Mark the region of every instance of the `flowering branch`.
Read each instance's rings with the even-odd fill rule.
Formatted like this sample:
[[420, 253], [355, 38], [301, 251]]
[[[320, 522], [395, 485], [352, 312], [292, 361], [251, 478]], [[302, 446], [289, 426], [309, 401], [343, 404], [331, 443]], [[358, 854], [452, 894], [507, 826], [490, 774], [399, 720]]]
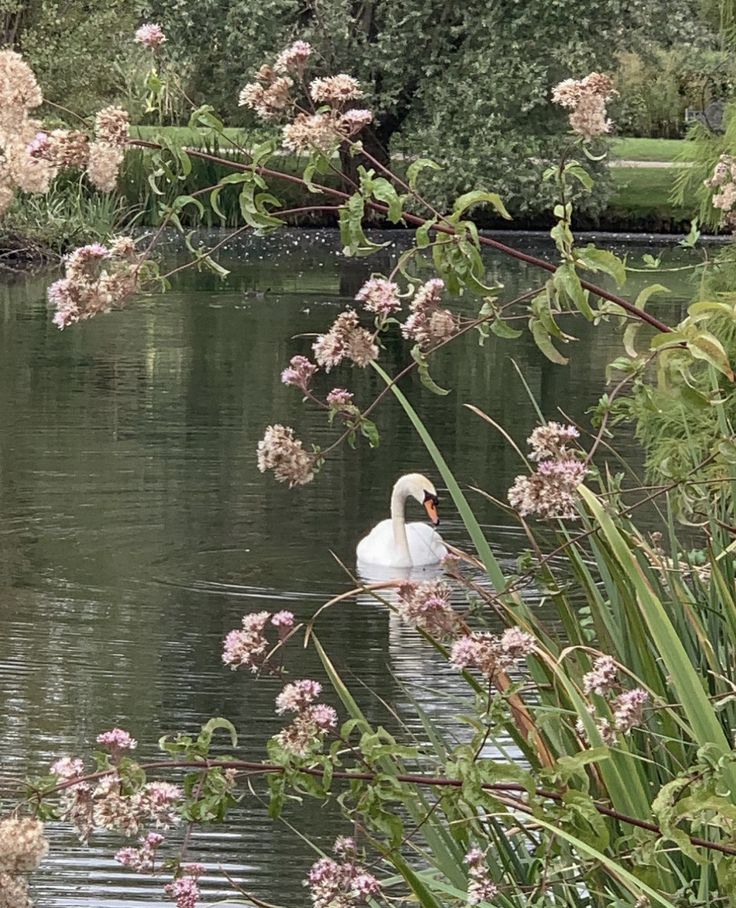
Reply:
[[[165, 769], [195, 769], [199, 770], [226, 769], [243, 771], [251, 775], [285, 774], [286, 768], [281, 765], [238, 760], [203, 759], [205, 760], [157, 761], [139, 764], [139, 768], [144, 771]], [[439, 788], [463, 788], [464, 780], [409, 773], [395, 775], [396, 781], [406, 784]], [[593, 801], [596, 812], [615, 820], [651, 832], [660, 837], [664, 834], [660, 827], [653, 823], [621, 812]], [[116, 769], [107, 769], [62, 782], [57, 785], [36, 794], [39, 801], [84, 782], [94, 781], [115, 773]], [[366, 771], [350, 771], [334, 770], [331, 777], [345, 781], [361, 781], [372, 783], [379, 779], [380, 774]], [[711, 841], [695, 836], [689, 836], [690, 841], [698, 847], [730, 855], [736, 855], [736, 846]], [[483, 783], [479, 786], [484, 790], [497, 793], [526, 793], [528, 788], [520, 783]], [[564, 803], [564, 795], [547, 789], [538, 788], [533, 791], [538, 798]], [[300, 767], [298, 772], [321, 779], [324, 775], [324, 768]], [[530, 813], [531, 809], [522, 800], [514, 799], [514, 807]]]

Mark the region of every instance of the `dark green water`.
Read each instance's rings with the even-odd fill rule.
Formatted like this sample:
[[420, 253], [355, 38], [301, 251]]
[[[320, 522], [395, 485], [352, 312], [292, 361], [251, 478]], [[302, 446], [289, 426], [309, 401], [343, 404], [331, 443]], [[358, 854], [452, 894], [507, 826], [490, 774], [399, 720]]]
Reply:
[[[30, 277], [0, 286], [0, 763], [5, 774], [42, 770], [59, 754], [87, 754], [97, 733], [118, 724], [138, 737], [140, 756], [153, 756], [160, 733], [194, 729], [211, 715], [227, 716], [240, 731], [242, 757], [261, 759], [265, 739], [281, 727], [272, 706], [281, 683], [229, 672], [220, 661], [222, 639], [247, 610], [289, 608], [302, 618], [349, 584], [330, 551], [351, 565], [356, 541], [387, 513], [390, 489], [398, 474], [416, 469], [434, 475], [428, 457], [399, 409], [390, 399], [377, 416], [384, 444], [377, 450], [338, 451], [312, 485], [291, 491], [256, 471], [255, 448], [266, 424], [276, 421], [295, 426], [299, 436], [325, 447], [334, 436], [321, 414], [302, 406], [297, 392], [280, 384], [279, 373], [294, 352], [307, 352], [310, 340], [293, 336], [323, 329], [373, 270], [385, 270], [395, 246], [376, 260], [347, 261], [338, 256], [335, 234], [315, 230], [242, 242], [223, 259], [233, 273], [224, 287], [206, 275], [184, 273], [173, 292], [60, 333], [51, 325], [44, 297], [48, 277]], [[443, 399], [430, 394], [412, 378], [404, 387], [461, 480], [502, 498], [519, 469], [518, 459], [498, 435], [463, 406], [470, 401], [486, 411], [522, 444], [534, 423], [534, 413], [510, 358], [514, 357], [546, 415], [581, 419], [602, 391], [604, 365], [619, 352], [617, 331], [575, 324], [579, 339], [567, 369], [548, 363], [525, 337], [518, 342], [461, 340], [437, 359], [434, 378], [454, 391]], [[370, 686], [417, 730], [405, 686], [449, 726], [459, 710], [454, 677], [423, 644], [379, 607], [357, 602], [330, 611], [319, 633], [339, 669]], [[306, 902], [301, 881], [315, 854], [286, 827], [269, 823], [262, 805], [250, 796], [242, 804], [233, 827], [195, 834], [191, 858], [226, 870], [267, 901], [296, 906]], [[36, 882], [39, 906], [119, 908], [163, 902], [160, 884], [116, 867], [111, 854], [123, 843], [101, 835], [83, 848], [64, 830], [53, 827], [53, 850]], [[511, 560], [525, 543], [499, 510], [477, 498], [478, 510], [496, 553]], [[316, 803], [291, 808], [288, 819], [324, 843], [344, 828]], [[489, 276], [506, 284], [505, 295], [534, 286], [540, 276], [516, 264], [489, 257]], [[365, 403], [381, 388], [373, 373], [331, 374], [325, 387], [348, 384]], [[460, 522], [445, 496], [442, 533], [453, 544], [467, 544]], [[295, 651], [289, 668], [298, 677], [322, 677], [315, 656]], [[357, 696], [373, 719], [395, 725], [378, 701], [356, 685]], [[679, 291], [657, 312], [673, 318], [689, 291], [678, 273]], [[397, 340], [389, 343], [386, 361], [394, 371], [408, 352]], [[225, 891], [211, 874], [203, 884], [210, 899]]]

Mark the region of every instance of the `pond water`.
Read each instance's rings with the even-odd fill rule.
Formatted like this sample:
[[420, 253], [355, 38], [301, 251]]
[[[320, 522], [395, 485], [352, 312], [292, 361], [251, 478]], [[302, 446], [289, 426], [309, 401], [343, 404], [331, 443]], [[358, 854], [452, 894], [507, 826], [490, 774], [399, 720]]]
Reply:
[[[377, 259], [347, 260], [338, 255], [338, 238], [330, 231], [290, 231], [271, 238], [237, 241], [221, 259], [233, 272], [224, 286], [208, 275], [183, 272], [168, 296], [141, 299], [129, 308], [60, 333], [51, 325], [44, 297], [48, 276], [21, 278], [0, 287], [0, 760], [3, 775], [42, 772], [57, 755], [90, 753], [96, 734], [118, 724], [138, 738], [140, 757], [154, 757], [160, 732], [193, 731], [210, 716], [227, 716], [240, 732], [239, 755], [261, 760], [265, 739], [282, 727], [272, 708], [280, 682], [228, 671], [221, 663], [222, 639], [247, 610], [290, 608], [301, 619], [351, 584], [333, 554], [352, 567], [355, 542], [386, 515], [391, 486], [400, 473], [417, 470], [434, 475], [429, 458], [398, 406], [390, 398], [378, 413], [382, 446], [335, 452], [313, 485], [291, 491], [257, 472], [254, 452], [265, 425], [273, 421], [294, 425], [299, 436], [324, 446], [335, 436], [320, 413], [302, 405], [298, 392], [279, 383], [279, 373], [292, 354], [308, 351], [310, 339], [298, 336], [325, 328], [372, 270], [385, 270], [405, 240], [398, 232]], [[491, 338], [482, 349], [470, 335], [438, 356], [433, 376], [453, 393], [437, 398], [411, 378], [403, 385], [462, 482], [503, 498], [520, 462], [502, 438], [463, 405], [475, 402], [522, 444], [535, 419], [512, 356], [547, 417], [582, 418], [601, 393], [604, 367], [619, 351], [618, 331], [576, 324], [569, 368], [549, 364], [526, 337], [514, 343]], [[454, 677], [423, 643], [375, 604], [345, 603], [327, 613], [318, 632], [338, 668], [354, 681], [358, 699], [375, 722], [396, 723], [362, 683], [386, 700], [417, 731], [411, 697], [451, 725], [460, 710]], [[213, 872], [220, 866], [265, 901], [288, 906], [304, 905], [303, 877], [315, 854], [291, 829], [269, 821], [262, 803], [249, 795], [226, 833], [213, 829], [194, 835], [190, 855], [211, 869], [203, 884], [209, 900], [226, 893]], [[100, 835], [84, 848], [64, 829], [52, 826], [52, 853], [35, 881], [38, 905], [98, 908], [164, 904], [159, 883], [118, 868], [111, 856], [121, 842]], [[511, 561], [526, 543], [501, 511], [479, 497], [474, 500], [496, 554]], [[321, 804], [291, 805], [287, 819], [324, 845], [344, 828]], [[504, 283], [506, 296], [539, 283], [539, 273], [497, 256], [488, 256], [489, 277]], [[381, 389], [371, 370], [356, 375], [338, 370], [325, 386], [349, 384], [364, 403]], [[452, 544], [467, 545], [460, 521], [444, 495], [442, 533]], [[292, 654], [289, 668], [296, 677], [323, 677], [313, 652]], [[691, 291], [678, 271], [676, 292], [656, 311], [673, 319]], [[387, 363], [396, 371], [408, 351], [398, 338], [388, 342]], [[632, 259], [655, 249], [636, 245]], [[634, 444], [622, 441], [635, 459]]]

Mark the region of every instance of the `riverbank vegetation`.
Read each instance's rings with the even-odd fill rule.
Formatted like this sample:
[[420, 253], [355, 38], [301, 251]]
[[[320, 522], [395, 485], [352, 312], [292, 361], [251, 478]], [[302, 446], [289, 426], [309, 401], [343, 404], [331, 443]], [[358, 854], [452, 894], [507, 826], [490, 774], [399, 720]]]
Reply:
[[[370, 84], [329, 66], [330, 56], [301, 38], [255, 62], [240, 102], [276, 134], [239, 158], [223, 147], [233, 139], [209, 104], [191, 110], [189, 127], [201, 131], [201, 147], [131, 134], [127, 110], [109, 106], [96, 114], [92, 129], [43, 130], [26, 139], [42, 97], [34, 75], [18, 54], [0, 54], [0, 83], [14, 158], [7, 207], [65, 178], [103, 193], [142, 183], [125, 168], [140, 168], [158, 208], [159, 227], [139, 240], [122, 234], [76, 248], [47, 293], [57, 328], [84, 332], [86, 321], [135, 303], [137, 295], [168, 289], [181, 269], [195, 267], [228, 279], [214, 246], [195, 245], [190, 228], [211, 218], [237, 220], [237, 231], [277, 231], [290, 215], [328, 214], [337, 221], [345, 257], [369, 257], [380, 248], [367, 230], [375, 216], [414, 230], [414, 243], [386, 274], [372, 274], [342, 313], [315, 338], [297, 338], [281, 381], [323, 415], [330, 440], [310, 445], [274, 414], [253, 457], [261, 472], [293, 487], [324, 481], [318, 472], [338, 445], [377, 447], [382, 401], [394, 398], [421, 441], [467, 533], [467, 550], [450, 550], [431, 576], [411, 574], [412, 561], [380, 579], [359, 578], [347, 567], [349, 586], [300, 625], [289, 611], [248, 612], [223, 642], [222, 660], [243, 690], [268, 675], [284, 681], [273, 706], [284, 727], [265, 743], [261, 760], [244, 759], [230, 719], [202, 717], [201, 731], [164, 736], [159, 761], [136, 760], [137, 742], [122, 728], [100, 729], [94, 754], [60, 754], [46, 775], [2, 790], [0, 884], [23, 905], [28, 875], [46, 855], [43, 821], [66, 822], [84, 843], [101, 830], [121, 838], [116, 860], [131, 872], [147, 873], [179, 908], [195, 908], [206, 869], [193, 853], [193, 828], [230, 821], [234, 805], [267, 797], [274, 821], [309, 797], [341, 809], [346, 833], [304, 873], [314, 908], [396, 904], [593, 908], [730, 904], [736, 879], [736, 675], [736, 580], [733, 554], [736, 435], [733, 424], [736, 305], [729, 251], [718, 260], [701, 250], [697, 223], [682, 240], [694, 298], [676, 321], [651, 314], [651, 300], [667, 293], [667, 263], [645, 261], [651, 280], [633, 299], [626, 294], [631, 264], [594, 244], [580, 245], [572, 232], [575, 209], [594, 211], [608, 132], [614, 82], [600, 72], [540, 74], [539, 121], [558, 124], [557, 160], [546, 162], [532, 196], [551, 203], [553, 262], [479, 232], [477, 215], [484, 209], [507, 221], [506, 201], [493, 182], [463, 183], [463, 163], [442, 183], [443, 164], [407, 149], [394, 170], [363, 138], [390, 94], [369, 105]], [[482, 345], [490, 331], [512, 345], [525, 331], [555, 366], [566, 369], [579, 321], [621, 335], [621, 353], [609, 366], [610, 386], [585, 425], [537, 406], [538, 426], [528, 439], [516, 439], [468, 400], [469, 427], [499, 434], [518, 457], [519, 473], [497, 510], [522, 528], [529, 546], [516, 565], [501, 562], [472, 505], [489, 494], [446, 464], [429, 408], [419, 413], [403, 389], [411, 372], [438, 396], [450, 393], [433, 379], [433, 364], [458, 337], [472, 333]], [[320, 627], [346, 598], [361, 596], [390, 610], [450, 664], [465, 692], [464, 735], [448, 736], [417, 703], [411, 729], [383, 701], [367, 716], [321, 642]], [[706, 188], [726, 230], [736, 224], [736, 163], [718, 160]], [[489, 280], [483, 258], [485, 248], [524, 262], [531, 269], [527, 287], [511, 297]], [[170, 93], [157, 58], [168, 39], [159, 25], [147, 23], [136, 34], [158, 78], [146, 81], [150, 109]], [[648, 454], [648, 476], [637, 476], [617, 453], [616, 428], [635, 429]], [[192, 259], [167, 270], [157, 248], [166, 227], [180, 230]], [[361, 401], [350, 387], [356, 369], [373, 370], [380, 391]], [[243, 883], [223, 874], [235, 904], [261, 904]], [[303, 647], [312, 647], [322, 668], [320, 680], [301, 673]], [[390, 343], [404, 351], [404, 365], [392, 375], [382, 354]], [[506, 189], [527, 180], [529, 160], [522, 155]], [[437, 506], [434, 485], [418, 476], [429, 512]], [[645, 509], [656, 518], [656, 532], [644, 530]], [[127, 212], [152, 203], [130, 195]], [[463, 191], [438, 207], [457, 180]], [[414, 135], [434, 135], [431, 122]]]

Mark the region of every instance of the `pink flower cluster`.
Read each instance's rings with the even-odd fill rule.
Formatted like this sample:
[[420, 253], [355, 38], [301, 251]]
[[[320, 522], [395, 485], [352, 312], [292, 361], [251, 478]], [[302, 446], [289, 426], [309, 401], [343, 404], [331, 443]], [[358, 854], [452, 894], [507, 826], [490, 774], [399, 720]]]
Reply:
[[165, 839], [160, 833], [151, 832], [140, 839], [140, 848], [126, 847], [118, 850], [115, 855], [115, 859], [123, 866], [131, 869], [139, 873], [146, 873], [153, 872], [155, 863], [156, 852]]
[[284, 610], [274, 614], [264, 611], [243, 615], [242, 628], [230, 631], [225, 638], [222, 660], [234, 670], [244, 666], [250, 668], [253, 673], [266, 667], [270, 651], [273, 647], [266, 636], [265, 630], [269, 623], [278, 629], [279, 639], [284, 639], [294, 626], [294, 617], [291, 612]]
[[581, 80], [567, 79], [557, 85], [552, 92], [552, 101], [569, 110], [569, 121], [572, 131], [588, 139], [611, 132], [612, 124], [606, 115], [606, 104], [616, 93], [612, 80], [606, 75], [594, 72]]
[[56, 310], [53, 321], [60, 329], [123, 305], [138, 288], [138, 274], [141, 258], [137, 253], [134, 241], [129, 237], [118, 237], [113, 240], [109, 247], [96, 243], [78, 248], [67, 257], [65, 277], [52, 284], [47, 291], [49, 302], [53, 304]]
[[583, 482], [587, 471], [585, 464], [576, 458], [576, 452], [569, 447], [570, 443], [579, 436], [574, 426], [564, 426], [554, 422], [549, 422], [543, 426], [536, 428], [528, 440], [532, 450], [529, 458], [538, 461], [537, 470], [530, 475], [518, 475], [508, 493], [508, 501], [524, 517], [532, 515], [550, 519], [574, 519], [578, 517], [576, 507], [578, 486]]
[[403, 336], [416, 342], [422, 350], [428, 350], [453, 336], [457, 331], [458, 326], [456, 317], [448, 310], [441, 307], [442, 295], [445, 285], [441, 279], [435, 277], [418, 288], [410, 304], [410, 314], [402, 327]]
[[318, 457], [316, 453], [311, 454], [304, 450], [302, 441], [295, 438], [293, 428], [276, 424], [266, 427], [263, 439], [257, 445], [257, 462], [260, 472], [272, 470], [277, 481], [288, 483], [290, 487], [307, 484], [314, 478], [315, 469], [318, 464]]
[[370, 362], [378, 357], [378, 348], [370, 332], [360, 326], [357, 313], [353, 310], [346, 310], [339, 315], [328, 332], [319, 336], [312, 347], [318, 364], [328, 372], [346, 359], [361, 367], [365, 367]]
[[115, 773], [109, 773], [94, 786], [87, 782], [80, 782], [63, 791], [60, 802], [60, 817], [74, 826], [81, 841], [87, 841], [96, 828], [117, 832], [129, 837], [139, 835], [145, 826], [151, 825], [165, 830], [179, 822], [177, 806], [183, 796], [182, 788], [167, 782], [149, 782], [131, 793], [123, 793], [120, 777]]
[[[616, 742], [616, 732], [626, 734], [633, 728], [642, 724], [644, 717], [644, 708], [649, 700], [649, 694], [643, 689], [638, 687], [622, 691], [616, 662], [610, 656], [602, 654], [595, 659], [592, 669], [584, 675], [582, 680], [583, 690], [588, 694], [594, 693], [599, 696], [608, 698], [613, 720], [603, 717], [596, 718], [596, 727], [604, 742], [610, 745]], [[582, 738], [586, 735], [583, 720], [578, 720], [577, 729]], [[594, 715], [596, 710], [591, 705], [590, 712]]]
[[456, 636], [460, 626], [459, 617], [450, 604], [451, 589], [439, 579], [421, 582], [410, 581], [402, 584], [398, 590], [398, 613], [403, 620], [425, 631], [432, 636], [441, 639]]
[[335, 841], [334, 851], [339, 860], [324, 857], [312, 865], [305, 883], [308, 887], [314, 908], [352, 908], [366, 903], [369, 898], [380, 894], [381, 888], [377, 879], [356, 862], [356, 849], [354, 839], [347, 837], [340, 837]]
[[721, 224], [733, 230], [736, 229], [736, 174], [736, 158], [730, 155], [724, 154], [719, 159], [710, 178], [704, 181], [704, 185], [713, 191], [711, 202], [713, 207], [721, 211]]
[[264, 120], [284, 118], [296, 111], [296, 116], [283, 127], [283, 145], [294, 152], [319, 152], [329, 156], [344, 141], [355, 135], [373, 120], [371, 111], [363, 109], [346, 109], [346, 104], [363, 97], [359, 82], [345, 73], [312, 80], [309, 86], [310, 101], [304, 106], [327, 105], [315, 111], [300, 110], [292, 93], [296, 81], [303, 86], [306, 68], [312, 53], [311, 45], [304, 41], [297, 41], [278, 54], [273, 65], [263, 65], [256, 74], [254, 81], [245, 85], [239, 95], [239, 106], [248, 107]]
[[485, 632], [472, 632], [461, 637], [451, 646], [450, 663], [460, 670], [477, 669], [490, 680], [500, 671], [505, 671], [512, 667], [516, 661], [532, 653], [535, 646], [535, 638], [517, 626], [506, 629], [500, 636]]
[[137, 747], [137, 741], [125, 730], [119, 728], [115, 728], [111, 730], [100, 734], [96, 738], [97, 743], [101, 744], [110, 750], [113, 756], [118, 756], [127, 751], [134, 751]]
[[50, 767], [50, 773], [65, 781], [79, 777], [84, 774], [84, 762], [79, 758], [65, 757], [58, 758]]
[[176, 902], [177, 908], [196, 908], [201, 896], [201, 892], [198, 885], [196, 876], [187, 875], [178, 878], [165, 886], [164, 890], [167, 896]]
[[483, 902], [489, 902], [498, 895], [498, 887], [491, 879], [484, 851], [477, 847], [473, 847], [467, 853], [464, 860], [468, 867], [468, 880], [467, 905], [472, 906], [477, 905]]
[[349, 408], [356, 409], [353, 404], [353, 394], [345, 389], [339, 388], [334, 388], [327, 394], [326, 401], [330, 408], [337, 411], [342, 410], [346, 410]]
[[167, 41], [166, 36], [161, 26], [156, 23], [145, 23], [138, 28], [135, 33], [135, 41], [144, 47], [156, 51]]
[[362, 302], [366, 310], [384, 318], [390, 316], [401, 308], [401, 303], [399, 297], [399, 288], [397, 284], [379, 276], [374, 276], [363, 285], [355, 297], [357, 301]]
[[285, 751], [293, 756], [301, 758], [308, 756], [321, 746], [322, 740], [327, 733], [337, 728], [338, 718], [335, 709], [325, 704], [313, 702], [320, 696], [322, 688], [318, 681], [300, 680], [286, 685], [276, 699], [276, 713], [281, 714], [288, 712], [296, 713], [292, 723], [281, 731], [275, 738]]
[[300, 355], [292, 356], [288, 367], [282, 371], [281, 376], [282, 383], [300, 388], [306, 394], [309, 389], [309, 384], [313, 375], [318, 371], [318, 367], [307, 358]]

